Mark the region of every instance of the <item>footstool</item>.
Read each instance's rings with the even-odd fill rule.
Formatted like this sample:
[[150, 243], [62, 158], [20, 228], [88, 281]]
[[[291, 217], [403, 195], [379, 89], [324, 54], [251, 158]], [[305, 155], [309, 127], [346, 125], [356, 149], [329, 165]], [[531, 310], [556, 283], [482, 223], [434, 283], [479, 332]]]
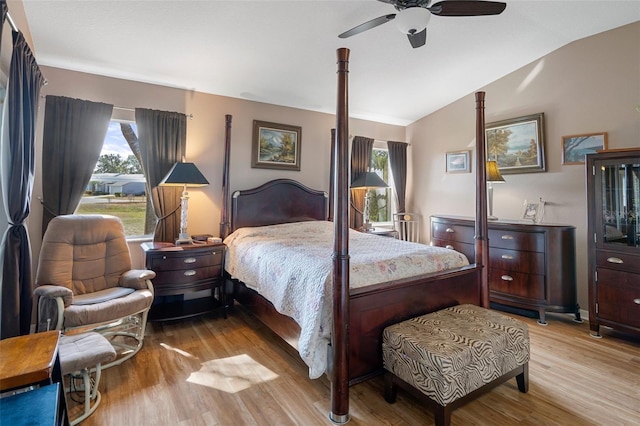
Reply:
[[[69, 375], [70, 387], [65, 391], [76, 392], [75, 382], [81, 379], [82, 385], [80, 391], [84, 393], [84, 412], [79, 416], [69, 421], [71, 426], [75, 425], [84, 420], [96, 410], [101, 400], [101, 396], [98, 390], [101, 374], [101, 365], [114, 360], [116, 356], [116, 351], [106, 338], [95, 331], [74, 335], [64, 335], [60, 337], [58, 349], [62, 375]], [[93, 373], [93, 382], [91, 377]]]
[[449, 425], [452, 411], [472, 399], [515, 376], [519, 391], [528, 392], [528, 362], [530, 357], [528, 327], [526, 323], [500, 313], [473, 305], [459, 305], [398, 323], [384, 329], [382, 348], [385, 373], [385, 399], [390, 403], [395, 402], [398, 386], [416, 395], [434, 409], [436, 425]]

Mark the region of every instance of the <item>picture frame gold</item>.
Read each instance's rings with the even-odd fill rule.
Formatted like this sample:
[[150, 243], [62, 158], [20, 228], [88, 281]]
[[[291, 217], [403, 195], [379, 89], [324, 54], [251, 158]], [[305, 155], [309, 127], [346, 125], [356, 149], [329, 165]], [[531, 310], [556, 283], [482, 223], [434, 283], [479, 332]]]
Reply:
[[578, 135], [562, 136], [562, 165], [580, 165], [585, 163], [586, 154], [594, 153], [601, 150], [608, 150], [608, 136], [607, 132], [602, 132], [598, 133], [591, 133]]
[[545, 127], [544, 112], [490, 123], [485, 126], [487, 161], [495, 159], [501, 174], [512, 174], [538, 172], [546, 171], [544, 150], [545, 144]]
[[252, 168], [257, 168], [300, 171], [301, 166], [300, 162], [301, 156], [301, 127], [292, 125], [283, 124], [254, 120], [253, 125], [252, 158]]

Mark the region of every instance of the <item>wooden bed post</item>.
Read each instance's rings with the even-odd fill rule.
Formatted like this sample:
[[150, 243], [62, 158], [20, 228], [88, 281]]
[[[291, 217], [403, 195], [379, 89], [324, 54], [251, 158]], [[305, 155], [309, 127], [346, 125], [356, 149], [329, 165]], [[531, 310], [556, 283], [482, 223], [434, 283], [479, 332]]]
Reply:
[[475, 93], [476, 101], [476, 169], [477, 173], [476, 182], [476, 207], [475, 252], [475, 262], [480, 270], [480, 276], [481, 306], [489, 309], [488, 264], [489, 250], [488, 245], [487, 200], [485, 140], [485, 118], [484, 114], [485, 104], [485, 92], [480, 91]]
[[229, 210], [228, 206], [230, 195], [229, 179], [230, 159], [231, 124], [232, 120], [232, 116], [227, 114], [225, 117], [225, 140], [222, 185], [222, 208], [221, 212], [220, 235], [222, 239], [226, 238], [230, 233]]
[[331, 380], [331, 404], [330, 421], [341, 424], [349, 421], [349, 286], [349, 220], [348, 215], [349, 211], [348, 152], [348, 71], [349, 49], [340, 47], [337, 51], [338, 71], [338, 80], [336, 120], [336, 140], [333, 155], [336, 160], [334, 180], [334, 249], [333, 256], [332, 291], [333, 327], [329, 365], [329, 376]]

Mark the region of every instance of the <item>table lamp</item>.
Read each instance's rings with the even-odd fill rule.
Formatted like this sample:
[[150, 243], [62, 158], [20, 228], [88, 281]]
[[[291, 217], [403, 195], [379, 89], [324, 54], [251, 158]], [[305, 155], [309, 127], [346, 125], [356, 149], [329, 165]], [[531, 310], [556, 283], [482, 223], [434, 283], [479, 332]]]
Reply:
[[188, 198], [187, 186], [194, 187], [204, 186], [210, 184], [193, 163], [183, 162], [176, 162], [168, 173], [162, 180], [159, 185], [166, 186], [183, 186], [183, 190], [181, 198], [181, 216], [180, 233], [178, 238], [175, 243], [176, 245], [193, 243], [187, 232]]
[[363, 225], [361, 229], [366, 232], [372, 228], [369, 219], [369, 210], [370, 198], [369, 189], [385, 188], [389, 186], [374, 172], [368, 171], [359, 175], [351, 184], [351, 189], [365, 189], [365, 204], [363, 213]]
[[505, 181], [500, 172], [496, 161], [486, 161], [486, 180], [488, 185], [488, 189], [487, 193], [488, 197], [488, 220], [497, 220], [497, 216], [493, 216], [493, 183], [504, 183]]

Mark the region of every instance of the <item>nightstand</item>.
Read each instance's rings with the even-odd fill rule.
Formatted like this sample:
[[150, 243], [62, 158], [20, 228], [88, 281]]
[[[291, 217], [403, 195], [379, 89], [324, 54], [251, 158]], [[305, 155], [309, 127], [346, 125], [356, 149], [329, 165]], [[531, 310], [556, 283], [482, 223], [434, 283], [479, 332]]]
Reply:
[[[146, 258], [146, 268], [156, 272], [156, 276], [153, 280], [155, 302], [150, 309], [149, 320], [164, 320], [184, 318], [210, 312], [221, 307], [226, 318], [227, 301], [225, 295], [225, 280], [223, 274], [223, 267], [225, 251], [225, 245], [220, 243], [185, 244], [177, 246], [171, 243], [142, 243]], [[210, 289], [212, 296], [187, 300], [180, 300], [167, 301], [163, 299], [174, 299], [167, 296], [176, 296]]]

